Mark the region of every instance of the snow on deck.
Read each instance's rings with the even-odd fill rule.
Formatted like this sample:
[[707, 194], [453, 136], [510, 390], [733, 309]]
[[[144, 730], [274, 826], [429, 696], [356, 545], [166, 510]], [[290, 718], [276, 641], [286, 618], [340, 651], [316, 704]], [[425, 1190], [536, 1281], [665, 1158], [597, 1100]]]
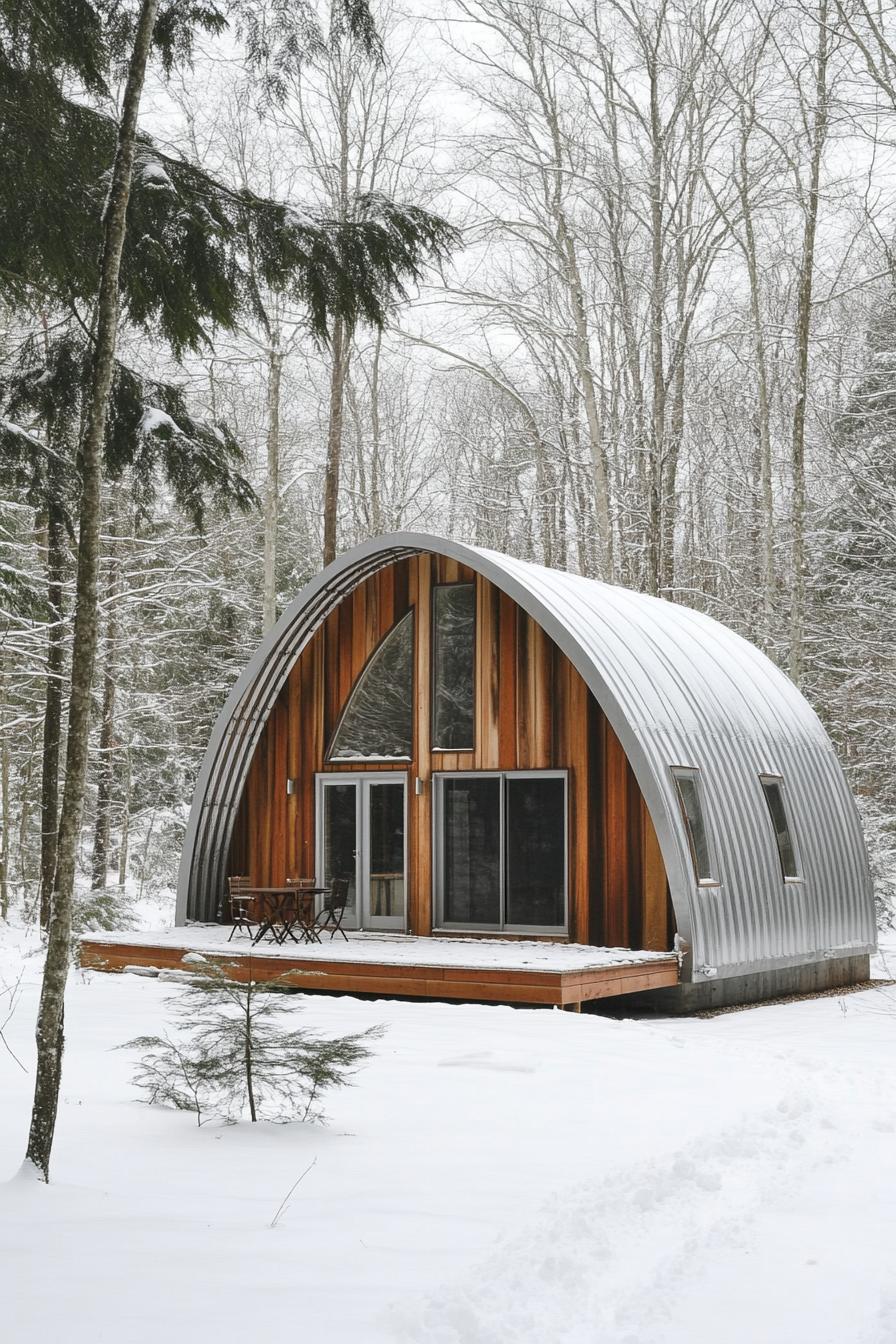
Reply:
[[575, 944], [500, 939], [419, 937], [404, 934], [348, 933], [348, 941], [326, 938], [321, 944], [286, 942], [282, 947], [268, 941], [254, 947], [245, 936], [236, 935], [228, 944], [230, 925], [195, 925], [151, 931], [84, 934], [81, 941], [96, 945], [182, 949], [186, 953], [233, 954], [290, 959], [336, 961], [358, 964], [539, 972], [550, 974], [582, 972], [674, 960], [675, 953], [598, 947]]

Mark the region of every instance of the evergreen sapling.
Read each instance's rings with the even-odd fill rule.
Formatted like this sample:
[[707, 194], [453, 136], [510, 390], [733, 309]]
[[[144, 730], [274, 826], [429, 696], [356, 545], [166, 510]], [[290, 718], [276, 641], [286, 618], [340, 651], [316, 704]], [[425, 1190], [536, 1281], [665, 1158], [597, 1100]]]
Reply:
[[353, 1072], [372, 1054], [367, 1043], [383, 1034], [380, 1027], [329, 1039], [290, 1024], [298, 1005], [284, 997], [282, 991], [291, 987], [285, 977], [263, 982], [255, 980], [250, 957], [248, 981], [241, 983], [229, 978], [237, 963], [190, 954], [191, 971], [173, 1000], [174, 1033], [134, 1038], [121, 1047], [144, 1051], [133, 1080], [150, 1104], [160, 1104], [195, 1113], [198, 1125], [211, 1116], [236, 1121], [248, 1111], [250, 1119], [323, 1121], [322, 1099], [330, 1089], [347, 1085]]

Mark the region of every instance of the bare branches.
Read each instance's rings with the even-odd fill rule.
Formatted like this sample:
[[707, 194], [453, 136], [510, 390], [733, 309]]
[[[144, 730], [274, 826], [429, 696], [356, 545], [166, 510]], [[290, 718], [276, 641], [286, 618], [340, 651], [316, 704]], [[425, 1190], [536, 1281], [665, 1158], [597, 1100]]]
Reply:
[[9, 1055], [23, 1072], [27, 1072], [26, 1066], [16, 1054], [10, 1045], [5, 1034], [6, 1030], [14, 1015], [21, 995], [21, 988], [24, 975], [24, 966], [12, 984], [3, 983], [0, 987], [0, 1000], [6, 998], [5, 1015], [0, 1022], [0, 1043]]

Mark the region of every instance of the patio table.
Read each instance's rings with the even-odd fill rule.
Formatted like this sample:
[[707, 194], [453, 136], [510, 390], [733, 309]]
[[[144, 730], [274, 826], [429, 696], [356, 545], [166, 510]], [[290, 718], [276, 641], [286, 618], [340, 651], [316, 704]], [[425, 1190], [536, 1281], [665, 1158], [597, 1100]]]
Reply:
[[286, 886], [278, 887], [246, 887], [241, 894], [251, 899], [255, 903], [259, 927], [252, 940], [253, 944], [259, 944], [269, 933], [280, 946], [290, 937], [294, 942], [320, 942], [315, 926], [315, 897], [327, 892], [329, 888]]

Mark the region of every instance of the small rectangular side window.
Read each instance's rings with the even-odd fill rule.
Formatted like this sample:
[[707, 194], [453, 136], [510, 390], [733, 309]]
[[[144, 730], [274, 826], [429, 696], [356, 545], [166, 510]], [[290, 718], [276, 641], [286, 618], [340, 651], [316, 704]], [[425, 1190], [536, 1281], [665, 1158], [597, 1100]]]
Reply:
[[785, 880], [799, 878], [796, 850], [786, 810], [782, 780], [775, 777], [761, 777], [760, 780], [769, 811], [776, 842], [782, 873]]
[[699, 882], [711, 883], [715, 881], [709, 839], [703, 812], [698, 771], [690, 768], [673, 768], [672, 772], [676, 787], [696, 877]]

